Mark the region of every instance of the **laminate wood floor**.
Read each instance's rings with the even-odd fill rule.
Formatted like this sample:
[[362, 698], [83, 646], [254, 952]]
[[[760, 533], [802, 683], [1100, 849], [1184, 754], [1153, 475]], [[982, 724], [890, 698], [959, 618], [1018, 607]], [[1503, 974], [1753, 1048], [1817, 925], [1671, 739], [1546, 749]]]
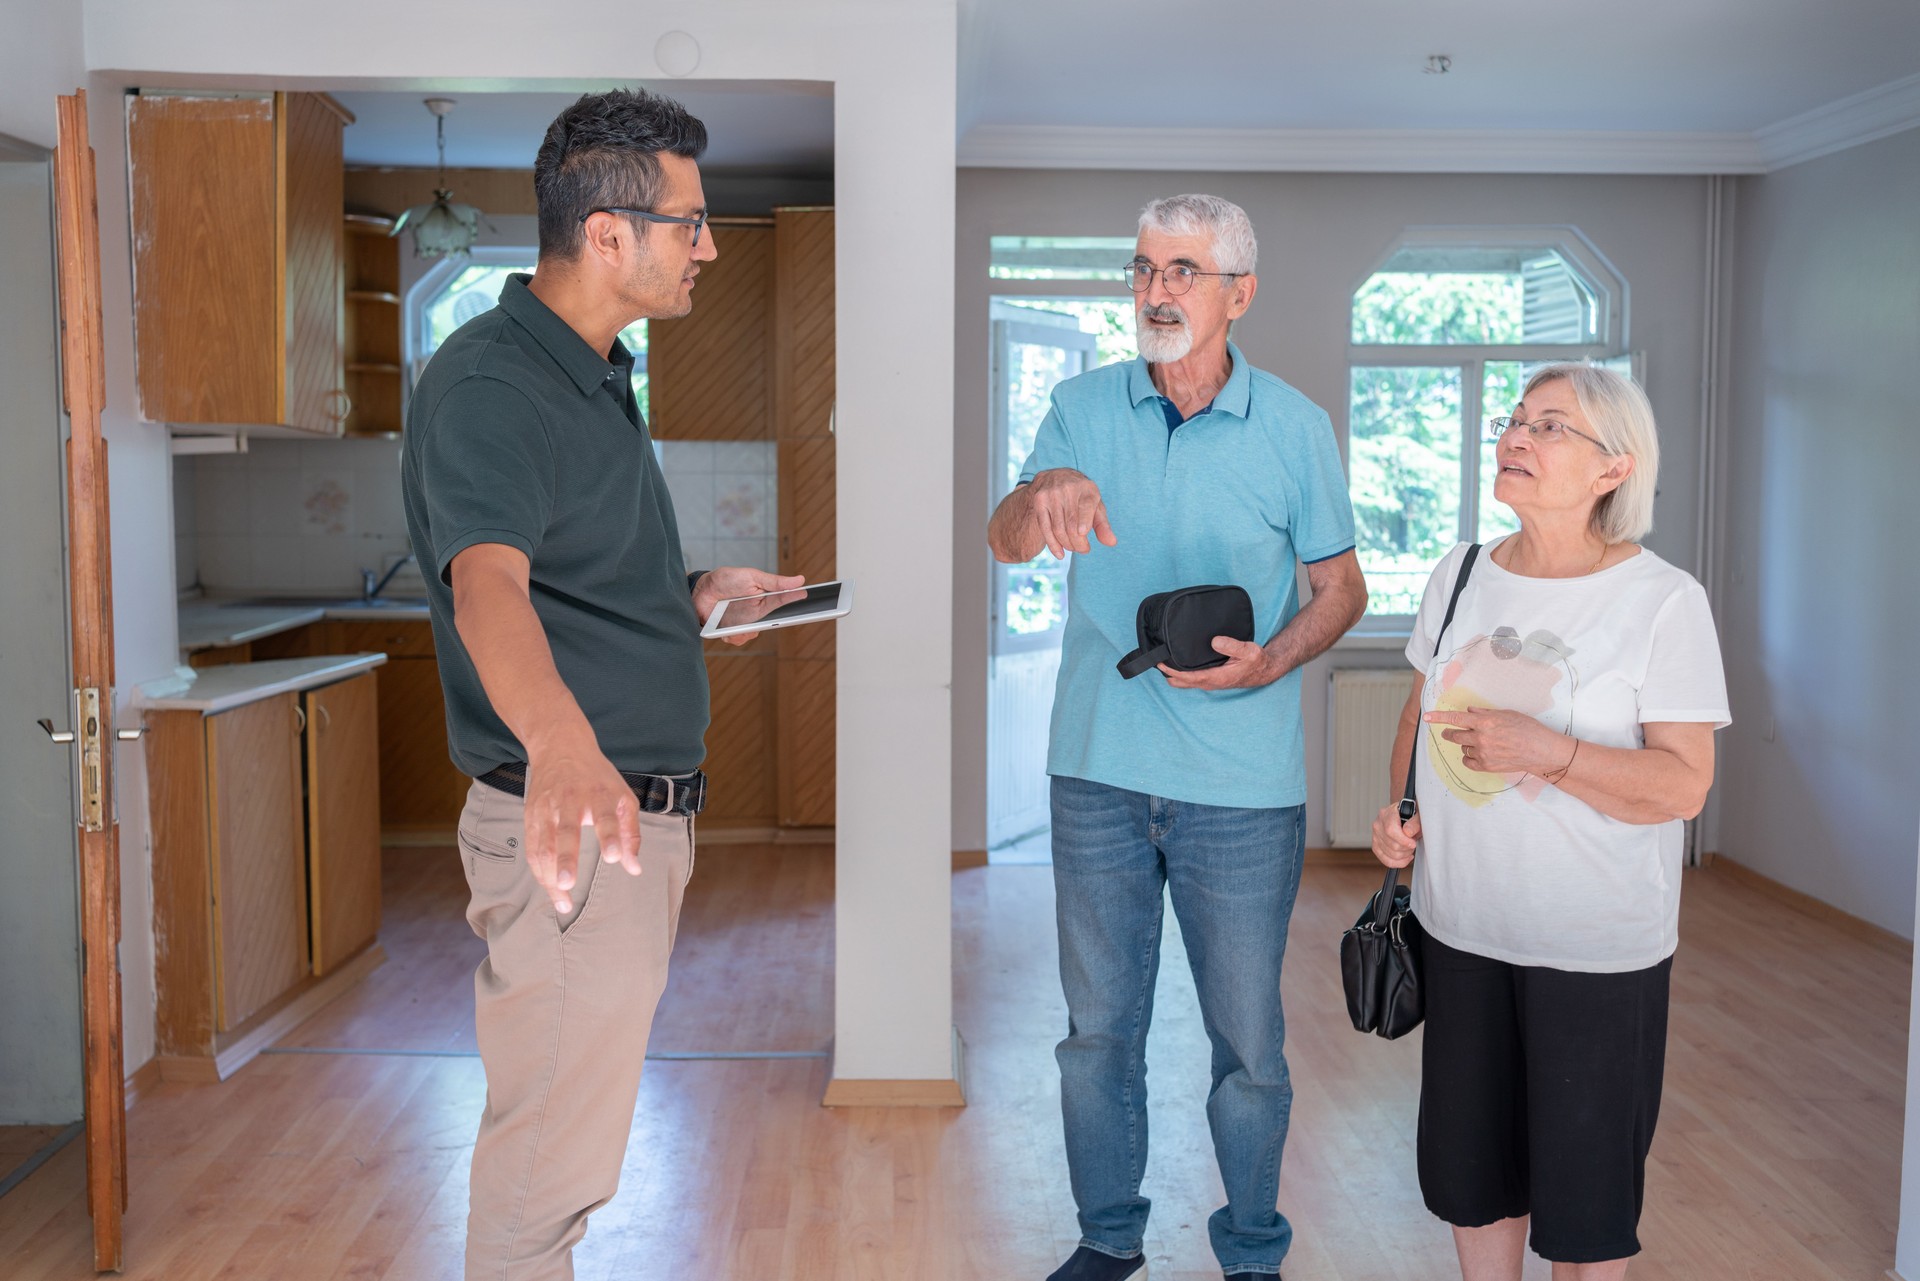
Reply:
[[[647, 1067], [619, 1197], [596, 1217], [576, 1260], [582, 1281], [781, 1278], [785, 1281], [1039, 1281], [1076, 1239], [1062, 1151], [1052, 1047], [1065, 1026], [1055, 969], [1050, 869], [994, 866], [955, 874], [956, 1019], [968, 1043], [970, 1107], [961, 1111], [820, 1109], [824, 1058], [662, 1058]], [[484, 1086], [472, 1043], [470, 973], [481, 949], [463, 923], [464, 886], [450, 850], [387, 850], [386, 967], [284, 1040], [280, 1049], [355, 1053], [268, 1053], [221, 1086], [158, 1086], [130, 1114], [129, 1277], [182, 1281], [437, 1281], [459, 1277], [467, 1165]], [[1891, 1260], [1897, 1213], [1909, 960], [1897, 947], [1811, 917], [1713, 873], [1688, 873], [1664, 1111], [1650, 1167], [1644, 1254], [1631, 1275], [1649, 1281], [1878, 1281]], [[1300, 898], [1284, 985], [1297, 1098], [1280, 1199], [1298, 1231], [1288, 1281], [1446, 1281], [1457, 1276], [1447, 1232], [1422, 1209], [1412, 1166], [1419, 1036], [1390, 1044], [1352, 1033], [1345, 1020], [1333, 944], [1377, 879], [1364, 868], [1310, 867]], [[820, 1052], [831, 1035], [832, 853], [823, 847], [727, 847], [702, 852], [653, 1044], [662, 1055]], [[1148, 1244], [1152, 1281], [1216, 1281], [1204, 1224], [1220, 1197], [1204, 1119], [1207, 1046], [1171, 916], [1150, 1052], [1154, 1148], [1146, 1192], [1156, 1203]], [[0, 1201], [0, 1274], [12, 1281], [62, 1281], [89, 1275], [81, 1145], [73, 1144]]]

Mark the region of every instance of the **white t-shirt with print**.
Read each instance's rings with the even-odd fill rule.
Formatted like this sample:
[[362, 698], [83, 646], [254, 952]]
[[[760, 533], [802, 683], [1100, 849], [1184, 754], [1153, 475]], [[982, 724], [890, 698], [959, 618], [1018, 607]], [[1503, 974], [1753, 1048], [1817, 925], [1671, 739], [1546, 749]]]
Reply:
[[[1531, 776], [1487, 774], [1465, 768], [1459, 747], [1438, 737], [1449, 726], [1419, 723], [1414, 754], [1423, 839], [1413, 878], [1413, 905], [1422, 926], [1448, 946], [1514, 964], [1590, 972], [1625, 972], [1657, 965], [1676, 949], [1684, 823], [1631, 824], [1603, 815], [1587, 803]], [[1569, 579], [1529, 578], [1503, 570], [1488, 555], [1498, 542], [1481, 549], [1437, 656], [1434, 645], [1466, 546], [1449, 552], [1429, 580], [1406, 653], [1425, 677], [1424, 710], [1476, 707], [1523, 711], [1586, 742], [1621, 748], [1644, 747], [1642, 724], [1652, 722], [1731, 723], [1720, 652], [1706, 593], [1695, 579], [1646, 550], [1595, 574]]]

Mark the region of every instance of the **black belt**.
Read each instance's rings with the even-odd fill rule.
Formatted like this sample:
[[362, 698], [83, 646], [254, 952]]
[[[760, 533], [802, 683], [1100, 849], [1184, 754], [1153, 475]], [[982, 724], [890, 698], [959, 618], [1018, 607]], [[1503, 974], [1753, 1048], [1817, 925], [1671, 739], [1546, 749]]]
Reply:
[[[683, 816], [697, 815], [705, 806], [708, 776], [697, 770], [689, 775], [676, 777], [619, 771], [622, 778], [633, 790], [642, 812]], [[516, 762], [508, 762], [478, 777], [477, 781], [516, 797], [523, 797], [525, 793], [527, 765]]]

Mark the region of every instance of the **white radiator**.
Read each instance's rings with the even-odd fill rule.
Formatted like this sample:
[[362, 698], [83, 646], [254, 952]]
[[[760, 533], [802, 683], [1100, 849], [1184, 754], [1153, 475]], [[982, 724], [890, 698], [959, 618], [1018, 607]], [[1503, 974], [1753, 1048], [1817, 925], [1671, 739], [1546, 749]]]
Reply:
[[1390, 779], [1390, 757], [1399, 719], [1415, 678], [1412, 669], [1334, 669], [1329, 686], [1328, 779], [1327, 812], [1331, 846], [1369, 848], [1373, 818], [1397, 793], [1402, 783]]

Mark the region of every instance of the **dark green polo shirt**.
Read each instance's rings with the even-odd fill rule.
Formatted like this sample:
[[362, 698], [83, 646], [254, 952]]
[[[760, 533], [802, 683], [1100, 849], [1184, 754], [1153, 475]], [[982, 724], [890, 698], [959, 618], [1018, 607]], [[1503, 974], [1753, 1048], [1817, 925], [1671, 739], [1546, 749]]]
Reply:
[[457, 329], [432, 356], [407, 406], [401, 482], [411, 542], [426, 579], [454, 764], [474, 777], [508, 761], [526, 761], [526, 752], [492, 708], [454, 625], [450, 564], [460, 550], [495, 542], [520, 549], [531, 562], [530, 594], [561, 678], [584, 712], [609, 760], [620, 770], [680, 774], [701, 765], [710, 708], [707, 675], [671, 501], [631, 387], [632, 357], [617, 340], [608, 356], [597, 353], [528, 289], [526, 275], [507, 280], [498, 306]]

